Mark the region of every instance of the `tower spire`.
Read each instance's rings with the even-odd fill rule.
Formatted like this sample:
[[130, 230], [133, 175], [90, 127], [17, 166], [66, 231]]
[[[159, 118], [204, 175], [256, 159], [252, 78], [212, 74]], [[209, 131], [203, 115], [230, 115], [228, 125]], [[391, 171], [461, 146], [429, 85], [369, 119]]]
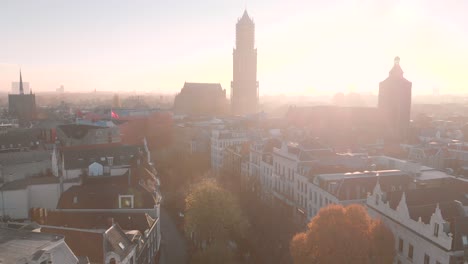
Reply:
[[23, 84], [22, 79], [21, 68], [20, 70], [20, 77], [19, 90], [20, 94], [24, 94]]

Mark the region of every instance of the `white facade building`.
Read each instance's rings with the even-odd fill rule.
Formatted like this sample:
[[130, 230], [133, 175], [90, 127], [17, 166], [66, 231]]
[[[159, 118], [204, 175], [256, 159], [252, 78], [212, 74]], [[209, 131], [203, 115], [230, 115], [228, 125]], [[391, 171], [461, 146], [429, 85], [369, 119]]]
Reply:
[[[366, 203], [370, 215], [376, 218], [380, 218], [394, 234], [396, 254], [395, 263], [400, 264], [420, 263], [425, 264], [461, 264], [468, 263], [468, 206], [466, 194], [457, 195], [457, 190], [449, 188], [414, 189], [403, 192], [383, 192], [379, 183], [377, 183], [372, 193], [367, 199]], [[451, 199], [459, 197], [461, 201]], [[453, 183], [458, 185], [461, 183]]]
[[239, 145], [249, 140], [245, 131], [225, 130], [213, 130], [211, 137], [211, 166], [213, 170], [218, 175], [223, 165], [223, 153], [225, 148], [231, 146], [235, 145]]

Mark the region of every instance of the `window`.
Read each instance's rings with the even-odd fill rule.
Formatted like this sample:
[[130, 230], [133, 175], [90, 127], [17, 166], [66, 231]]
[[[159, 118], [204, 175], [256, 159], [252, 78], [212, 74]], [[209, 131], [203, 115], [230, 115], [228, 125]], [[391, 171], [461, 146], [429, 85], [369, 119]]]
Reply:
[[132, 195], [119, 195], [119, 208], [133, 208], [134, 206], [134, 196]]
[[408, 253], [408, 258], [411, 260], [413, 260], [413, 252], [414, 250], [413, 245], [409, 244]]
[[468, 247], [468, 236], [467, 235], [463, 235], [465, 236], [462, 236], [462, 242], [464, 247]]
[[78, 203], [78, 196], [74, 196], [73, 199], [73, 203], [76, 204]]
[[403, 252], [404, 244], [403, 240], [400, 238], [399, 240], [399, 244], [398, 248], [399, 252]]
[[113, 157], [107, 157], [108, 164], [109, 166], [113, 166]]
[[125, 248], [124, 244], [121, 242], [118, 243], [118, 244], [121, 249], [124, 250]]
[[439, 229], [439, 225], [440, 224], [436, 223], [434, 225], [434, 236], [437, 237], [438, 237]]
[[430, 264], [430, 257], [426, 254], [425, 253], [424, 260], [424, 264]]
[[375, 200], [375, 204], [378, 205], [379, 205], [379, 201], [380, 197], [377, 193]]

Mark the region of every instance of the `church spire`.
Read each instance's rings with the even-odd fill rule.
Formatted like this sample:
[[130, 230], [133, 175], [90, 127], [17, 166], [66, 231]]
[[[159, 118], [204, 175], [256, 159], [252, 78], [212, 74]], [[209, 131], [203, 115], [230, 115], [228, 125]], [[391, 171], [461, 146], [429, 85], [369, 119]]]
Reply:
[[20, 75], [19, 90], [20, 94], [24, 94], [23, 84], [21, 70], [20, 68]]
[[244, 23], [253, 24], [253, 20], [250, 18], [248, 14], [247, 9], [245, 9], [243, 14], [239, 21], [239, 23]]

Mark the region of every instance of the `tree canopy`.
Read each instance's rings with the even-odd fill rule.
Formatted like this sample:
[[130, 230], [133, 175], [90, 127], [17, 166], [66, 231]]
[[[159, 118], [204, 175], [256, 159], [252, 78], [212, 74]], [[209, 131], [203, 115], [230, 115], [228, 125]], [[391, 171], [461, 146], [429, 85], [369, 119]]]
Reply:
[[185, 228], [187, 235], [194, 234], [198, 242], [205, 242], [210, 243], [216, 241], [226, 241], [233, 238], [242, 237], [245, 232], [248, 224], [242, 214], [240, 206], [238, 202], [233, 195], [222, 188], [214, 180], [206, 179], [193, 186], [190, 191], [186, 199]]
[[316, 263], [325, 264], [342, 263], [355, 264], [389, 264], [393, 263], [394, 251], [394, 237], [390, 230], [384, 226], [380, 220], [373, 220], [367, 213], [364, 207], [360, 205], [352, 205], [345, 207], [338, 205], [331, 205], [320, 210], [318, 214], [311, 220], [306, 231], [295, 235], [292, 240], [290, 246], [291, 254], [295, 264], [301, 264], [305, 263], [312, 264]]

